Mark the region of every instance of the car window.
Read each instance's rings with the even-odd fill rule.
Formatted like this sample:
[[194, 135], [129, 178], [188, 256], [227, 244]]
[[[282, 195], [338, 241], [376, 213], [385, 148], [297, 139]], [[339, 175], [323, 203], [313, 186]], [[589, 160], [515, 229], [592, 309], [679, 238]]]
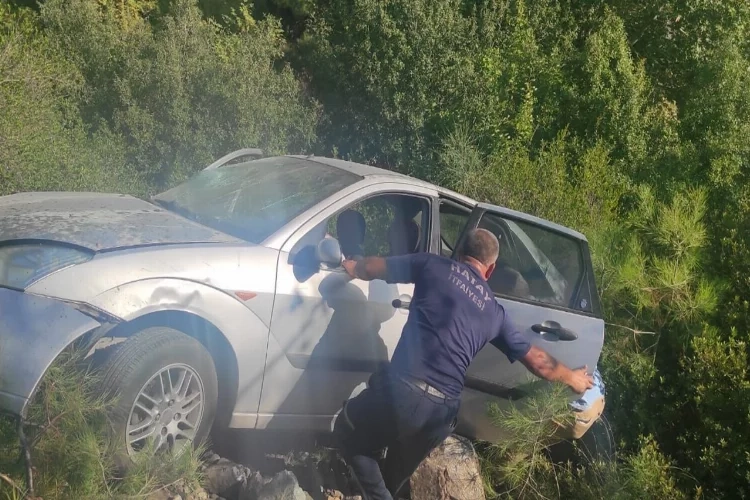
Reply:
[[439, 209], [440, 223], [441, 254], [446, 257], [451, 257], [456, 244], [469, 218], [471, 212], [467, 209], [449, 202], [441, 201]]
[[282, 157], [278, 158], [267, 158], [228, 167], [202, 171], [181, 185], [154, 197], [154, 201], [193, 220], [253, 243], [260, 243], [295, 217], [336, 192], [356, 182], [360, 177], [349, 172], [303, 159]]
[[479, 227], [490, 230], [500, 238], [500, 254], [495, 271], [489, 281], [491, 288], [498, 294], [564, 307], [572, 307], [581, 310], [581, 304], [573, 304], [574, 296], [584, 274], [582, 246], [578, 240], [533, 224], [502, 218], [496, 214], [486, 213], [480, 221]]
[[355, 258], [369, 256], [388, 256], [425, 251], [427, 247], [426, 228], [429, 228], [429, 202], [421, 197], [397, 194], [385, 194], [368, 198], [347, 206], [319, 224], [299, 239], [290, 252], [290, 262], [302, 267], [319, 267], [314, 255], [315, 246], [325, 237], [332, 237], [338, 240], [345, 258]]
[[422, 198], [405, 195], [386, 194], [365, 199], [350, 206], [327, 220], [327, 232], [339, 241], [346, 258], [361, 256], [388, 256], [414, 253], [425, 250], [427, 239], [424, 232], [428, 221], [428, 202]]

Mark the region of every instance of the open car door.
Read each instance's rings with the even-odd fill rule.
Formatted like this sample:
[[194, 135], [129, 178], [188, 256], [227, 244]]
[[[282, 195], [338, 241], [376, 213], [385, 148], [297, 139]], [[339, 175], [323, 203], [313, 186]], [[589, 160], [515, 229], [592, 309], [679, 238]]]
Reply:
[[[474, 209], [455, 247], [459, 249], [467, 231], [477, 227], [489, 230], [499, 238], [500, 252], [496, 270], [488, 281], [496, 298], [529, 341], [573, 369], [587, 365], [592, 372], [596, 369], [603, 343], [604, 330], [587, 241], [583, 235], [567, 228], [532, 216], [493, 205], [479, 204]], [[533, 375], [519, 362], [511, 363], [499, 349], [489, 344], [478, 354], [468, 370], [456, 432], [477, 439], [496, 442], [504, 438], [504, 432], [489, 418], [488, 403], [496, 403], [501, 409], [513, 404], [522, 406], [533, 387], [546, 383]], [[598, 386], [583, 396], [603, 404], [603, 394], [593, 394], [599, 390]], [[571, 401], [583, 398], [570, 391]]]

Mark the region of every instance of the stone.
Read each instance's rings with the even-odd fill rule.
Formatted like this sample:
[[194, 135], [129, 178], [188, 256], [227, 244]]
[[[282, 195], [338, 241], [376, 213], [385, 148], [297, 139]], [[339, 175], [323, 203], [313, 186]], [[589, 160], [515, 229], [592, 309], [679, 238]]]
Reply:
[[171, 495], [170, 500], [182, 500], [182, 496], [178, 494], [176, 495], [172, 496]]
[[306, 495], [299, 485], [296, 477], [292, 472], [285, 470], [277, 474], [267, 483], [259, 489], [257, 499], [260, 500], [306, 500]]
[[207, 466], [204, 472], [205, 478], [205, 485], [208, 492], [217, 494], [223, 496], [232, 496], [228, 494], [231, 490], [238, 489], [246, 482], [249, 472], [247, 468], [223, 458], [221, 458], [213, 464]]
[[448, 437], [441, 445], [434, 449], [413, 474], [410, 480], [411, 500], [485, 500], [485, 495], [481, 477], [479, 461], [471, 441], [467, 439], [453, 435]]
[[198, 491], [194, 492], [193, 493], [190, 497], [191, 499], [200, 500], [209, 500], [209, 494], [203, 489], [199, 489]]

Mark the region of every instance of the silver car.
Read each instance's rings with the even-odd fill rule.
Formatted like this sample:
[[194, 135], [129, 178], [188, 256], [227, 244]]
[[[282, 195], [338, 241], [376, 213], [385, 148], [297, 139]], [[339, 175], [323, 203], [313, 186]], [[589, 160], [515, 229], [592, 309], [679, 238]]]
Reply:
[[[74, 346], [101, 360], [103, 389], [121, 395], [112, 417], [126, 451], [135, 455], [149, 442], [176, 450], [206, 437], [212, 425], [236, 428], [330, 431], [343, 402], [364, 388], [370, 373], [390, 358], [405, 324], [413, 285], [350, 280], [340, 266], [342, 257], [430, 252], [451, 258], [464, 230], [479, 226], [491, 230], [502, 241], [498, 270], [489, 282], [498, 299], [530, 340], [569, 366], [596, 368], [603, 344], [604, 326], [586, 237], [576, 231], [506, 208], [484, 204], [421, 180], [353, 162], [308, 156], [259, 157], [258, 150], [240, 150], [217, 161], [185, 182], [147, 201], [120, 194], [32, 192], [0, 197], [0, 409], [23, 417], [44, 372], [64, 349]], [[470, 437], [491, 441], [502, 439], [502, 432], [488, 420], [487, 402], [522, 404], [533, 376], [519, 363], [511, 364], [495, 347], [488, 345], [469, 367], [457, 432]], [[583, 395], [570, 395], [577, 423], [563, 433], [579, 439], [602, 414], [605, 388], [597, 370], [595, 387]]]

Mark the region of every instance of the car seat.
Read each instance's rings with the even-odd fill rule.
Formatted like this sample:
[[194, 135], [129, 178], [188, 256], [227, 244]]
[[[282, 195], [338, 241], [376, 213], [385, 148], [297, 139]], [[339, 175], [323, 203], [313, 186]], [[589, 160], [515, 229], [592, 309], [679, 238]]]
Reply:
[[412, 219], [402, 219], [397, 217], [391, 224], [388, 229], [388, 238], [391, 256], [411, 254], [417, 252], [419, 248], [421, 236], [421, 231], [419, 225]]
[[348, 209], [339, 214], [336, 223], [336, 229], [337, 237], [344, 255], [348, 259], [356, 260], [364, 257], [364, 241], [366, 230], [366, 223], [363, 215], [357, 211], [352, 209]]

